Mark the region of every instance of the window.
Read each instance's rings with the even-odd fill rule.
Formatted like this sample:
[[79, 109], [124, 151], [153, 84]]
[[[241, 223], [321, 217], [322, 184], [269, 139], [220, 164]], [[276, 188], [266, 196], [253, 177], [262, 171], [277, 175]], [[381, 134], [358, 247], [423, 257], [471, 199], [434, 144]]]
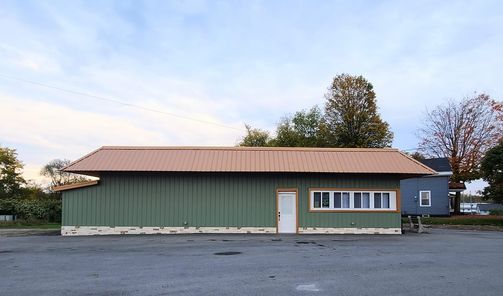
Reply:
[[343, 208], [350, 208], [350, 193], [348, 192], [343, 192], [342, 195], [342, 204]]
[[390, 193], [388, 192], [378, 192], [374, 193], [374, 208], [379, 209], [390, 209], [391, 207]]
[[318, 209], [323, 208], [327, 209], [330, 208], [330, 192], [314, 192], [313, 197], [313, 203], [314, 201], [313, 208], [314, 208]]
[[396, 191], [352, 191], [312, 190], [310, 197], [311, 200], [310, 209], [318, 211], [335, 210], [353, 210], [355, 209], [363, 211], [384, 210], [396, 210]]
[[371, 193], [366, 192], [362, 193], [362, 208], [370, 208], [370, 194]]
[[341, 192], [335, 192], [334, 195], [334, 208], [340, 208], [342, 207], [341, 200]]
[[390, 208], [390, 200], [389, 193], [383, 193], [382, 196], [382, 208]]
[[322, 195], [322, 208], [327, 208], [331, 207], [329, 206], [330, 196], [329, 198], [330, 193], [328, 192], [323, 192]]
[[423, 207], [430, 207], [431, 205], [431, 192], [429, 191], [421, 191], [419, 192], [420, 198], [420, 206]]
[[354, 208], [361, 208], [361, 193], [359, 192], [355, 192], [354, 195]]
[[374, 193], [374, 208], [381, 208], [381, 201], [382, 201], [381, 197], [381, 193]]
[[354, 208], [370, 208], [370, 193], [368, 192], [354, 192], [353, 196], [354, 200]]
[[344, 208], [349, 208], [350, 206], [350, 193], [348, 192], [334, 192], [334, 204], [333, 208], [337, 209]]
[[314, 192], [314, 208], [321, 208], [321, 192]]

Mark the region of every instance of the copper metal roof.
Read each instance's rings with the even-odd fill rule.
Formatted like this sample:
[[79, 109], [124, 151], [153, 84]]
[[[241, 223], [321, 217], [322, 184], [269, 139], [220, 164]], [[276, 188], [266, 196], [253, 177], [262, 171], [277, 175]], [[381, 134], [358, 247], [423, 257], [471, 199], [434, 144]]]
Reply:
[[436, 174], [435, 171], [395, 149], [365, 149], [325, 148], [268, 148], [246, 147], [120, 147], [102, 147], [74, 162], [67, 166], [64, 171], [98, 176], [100, 172], [110, 171], [119, 172], [173, 172], [300, 172], [323, 173], [378, 173], [424, 175]]

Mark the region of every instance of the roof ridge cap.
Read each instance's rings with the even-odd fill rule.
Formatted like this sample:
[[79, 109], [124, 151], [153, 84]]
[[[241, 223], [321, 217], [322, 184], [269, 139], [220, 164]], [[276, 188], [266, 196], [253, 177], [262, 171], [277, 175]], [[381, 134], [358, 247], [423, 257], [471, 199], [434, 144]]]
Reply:
[[233, 146], [103, 146], [99, 149], [106, 150], [222, 150], [237, 151], [241, 150], [256, 151], [321, 151], [356, 152], [362, 152], [366, 151], [381, 152], [396, 152], [400, 151], [396, 148], [391, 148], [387, 147], [381, 148], [349, 148], [327, 147], [255, 147]]

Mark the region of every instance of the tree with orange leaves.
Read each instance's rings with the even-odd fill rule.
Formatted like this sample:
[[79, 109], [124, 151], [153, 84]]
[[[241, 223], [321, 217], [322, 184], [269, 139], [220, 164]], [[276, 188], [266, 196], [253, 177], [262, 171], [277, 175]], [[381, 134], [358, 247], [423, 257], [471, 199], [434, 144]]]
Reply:
[[[430, 157], [448, 157], [452, 168], [451, 182], [463, 182], [478, 179], [480, 176], [479, 169], [481, 161], [486, 152], [497, 143], [503, 136], [503, 104], [490, 98], [488, 94], [476, 94], [459, 101], [450, 101], [427, 112], [422, 127], [419, 131], [420, 140], [419, 151]], [[458, 192], [455, 199], [455, 213], [460, 213], [460, 193]]]

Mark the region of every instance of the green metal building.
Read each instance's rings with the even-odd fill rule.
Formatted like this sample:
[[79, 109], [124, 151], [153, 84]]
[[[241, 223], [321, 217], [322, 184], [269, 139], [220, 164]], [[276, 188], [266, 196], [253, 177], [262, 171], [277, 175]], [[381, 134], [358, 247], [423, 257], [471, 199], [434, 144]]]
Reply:
[[267, 148], [215, 147], [103, 147], [68, 165], [63, 171], [89, 175], [100, 179], [84, 183], [67, 185], [55, 188], [62, 192], [63, 202], [62, 235], [180, 233], [361, 233], [400, 234], [400, 179], [433, 174], [432, 170], [394, 149]]

